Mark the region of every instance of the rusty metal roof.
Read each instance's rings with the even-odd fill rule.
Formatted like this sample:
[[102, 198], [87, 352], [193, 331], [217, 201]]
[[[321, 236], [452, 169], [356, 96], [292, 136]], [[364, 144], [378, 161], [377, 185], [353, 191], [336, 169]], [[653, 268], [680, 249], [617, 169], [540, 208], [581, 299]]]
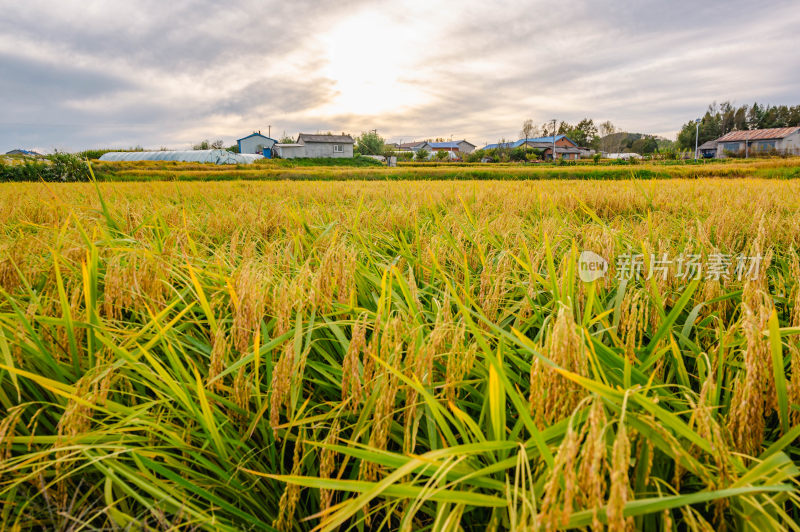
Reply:
[[751, 130], [739, 130], [730, 132], [717, 139], [716, 142], [742, 141], [747, 140], [782, 139], [799, 130], [800, 126], [791, 127]]

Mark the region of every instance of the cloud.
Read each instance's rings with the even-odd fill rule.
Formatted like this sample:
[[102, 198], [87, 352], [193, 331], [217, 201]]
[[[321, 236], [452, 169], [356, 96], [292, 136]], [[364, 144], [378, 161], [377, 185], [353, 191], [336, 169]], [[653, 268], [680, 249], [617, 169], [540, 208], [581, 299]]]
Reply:
[[730, 99], [738, 103], [799, 104], [800, 65], [795, 38], [800, 12], [792, 0], [771, 2], [768, 8], [754, 10], [750, 2], [637, 2], [577, 0], [564, 7], [545, 2], [411, 0], [401, 3], [375, 3], [364, 0], [269, 2], [92, 2], [34, 0], [5, 7], [0, 29], [0, 151], [18, 147], [75, 149], [106, 146], [184, 147], [203, 138], [223, 138], [228, 142], [255, 129], [282, 131], [361, 131], [376, 128], [389, 139], [462, 136], [478, 143], [516, 136], [524, 118], [539, 124], [551, 118], [575, 122], [585, 117], [611, 121], [627, 130], [670, 135], [714, 101]]

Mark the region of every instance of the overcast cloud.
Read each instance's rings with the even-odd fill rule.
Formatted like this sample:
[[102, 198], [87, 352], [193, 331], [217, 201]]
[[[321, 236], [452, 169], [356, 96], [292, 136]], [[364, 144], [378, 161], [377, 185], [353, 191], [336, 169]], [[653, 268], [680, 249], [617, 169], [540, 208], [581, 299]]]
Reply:
[[740, 1], [574, 1], [567, 3], [528, 1], [436, 1], [370, 2], [361, 0], [269, 2], [43, 1], [4, 2], [0, 22], [0, 152], [19, 147], [45, 150], [135, 146], [185, 148], [198, 140], [223, 138], [228, 144], [254, 130], [272, 129], [272, 136], [321, 131], [358, 133], [375, 128], [391, 141], [439, 137], [466, 138], [476, 144], [517, 137], [523, 119], [532, 118], [537, 125], [553, 117], [573, 123], [584, 117], [611, 121], [624, 130], [674, 137], [681, 124], [701, 114], [712, 101], [731, 100], [736, 103], [800, 104], [800, 7], [796, 0], [774, 1], [763, 5]]

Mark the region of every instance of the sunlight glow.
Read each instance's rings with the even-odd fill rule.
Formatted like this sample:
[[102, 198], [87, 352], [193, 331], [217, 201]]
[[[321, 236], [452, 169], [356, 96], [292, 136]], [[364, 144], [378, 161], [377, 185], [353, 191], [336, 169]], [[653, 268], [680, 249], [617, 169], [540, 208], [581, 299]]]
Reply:
[[328, 64], [322, 69], [323, 75], [335, 82], [336, 94], [333, 99], [320, 107], [319, 112], [331, 116], [352, 114], [362, 115], [401, 110], [406, 107], [423, 104], [428, 99], [422, 88], [400, 78], [401, 74], [408, 75], [421, 58], [421, 51], [415, 40], [419, 28], [410, 24], [404, 26], [383, 13], [365, 11], [344, 20], [320, 38]]

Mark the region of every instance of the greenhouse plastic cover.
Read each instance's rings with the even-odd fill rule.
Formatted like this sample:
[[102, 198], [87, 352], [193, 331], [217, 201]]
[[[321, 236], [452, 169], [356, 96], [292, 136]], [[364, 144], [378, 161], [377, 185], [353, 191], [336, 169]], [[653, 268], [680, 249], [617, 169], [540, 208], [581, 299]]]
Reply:
[[238, 154], [225, 150], [213, 149], [211, 150], [167, 151], [110, 152], [104, 154], [100, 157], [99, 161], [175, 161], [222, 164], [249, 164], [264, 157], [258, 154]]

